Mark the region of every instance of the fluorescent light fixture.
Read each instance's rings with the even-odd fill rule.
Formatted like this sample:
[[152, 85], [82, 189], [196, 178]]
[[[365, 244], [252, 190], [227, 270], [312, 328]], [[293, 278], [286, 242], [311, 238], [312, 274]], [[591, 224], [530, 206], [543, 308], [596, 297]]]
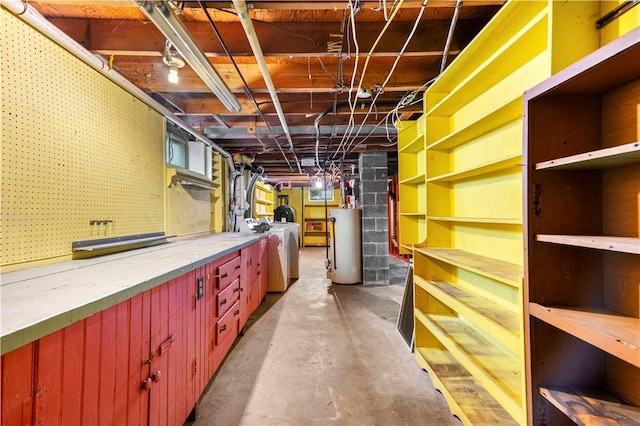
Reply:
[[226, 84], [217, 73], [208, 60], [202, 51], [196, 44], [182, 22], [175, 14], [167, 1], [136, 1], [139, 7], [161, 32], [173, 45], [180, 55], [199, 76], [210, 89], [230, 111], [240, 111], [241, 107], [238, 101]]

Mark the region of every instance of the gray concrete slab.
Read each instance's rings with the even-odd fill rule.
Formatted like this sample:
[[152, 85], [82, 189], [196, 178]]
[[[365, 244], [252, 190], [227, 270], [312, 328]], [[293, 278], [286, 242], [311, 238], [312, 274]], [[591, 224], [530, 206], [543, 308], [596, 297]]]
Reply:
[[[404, 290], [402, 285], [367, 286], [357, 285], [334, 285], [325, 278], [324, 259], [325, 250], [321, 248], [305, 248], [301, 253], [301, 277], [284, 295], [270, 294], [252, 317], [244, 335], [239, 338], [199, 403], [194, 425], [460, 425], [459, 421], [451, 415], [441, 394], [434, 390], [428, 375], [420, 369], [396, 328], [396, 323]], [[404, 265], [396, 264], [400, 271]]]

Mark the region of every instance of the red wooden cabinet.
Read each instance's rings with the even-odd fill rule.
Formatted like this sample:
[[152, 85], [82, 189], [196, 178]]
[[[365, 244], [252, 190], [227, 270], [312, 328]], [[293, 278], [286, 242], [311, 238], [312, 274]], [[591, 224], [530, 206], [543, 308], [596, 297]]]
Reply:
[[150, 292], [146, 292], [2, 356], [2, 425], [23, 425], [36, 424], [51, 425], [90, 424], [148, 424], [149, 392], [143, 389], [142, 384], [149, 376], [149, 367], [141, 361], [149, 355], [150, 324], [148, 320], [151, 306]]
[[266, 238], [238, 251], [234, 252], [64, 328], [2, 356], [0, 365], [1, 425], [99, 425], [128, 424], [135, 425], [182, 424], [193, 410], [199, 397], [224, 358], [247, 319], [264, 296], [262, 280], [266, 273]]

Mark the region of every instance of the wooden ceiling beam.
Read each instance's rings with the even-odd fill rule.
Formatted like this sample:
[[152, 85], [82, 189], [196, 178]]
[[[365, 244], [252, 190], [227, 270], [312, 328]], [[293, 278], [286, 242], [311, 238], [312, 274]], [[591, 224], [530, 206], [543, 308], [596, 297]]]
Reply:
[[[249, 0], [247, 3], [251, 9], [260, 10], [289, 10], [293, 9], [308, 10], [325, 10], [329, 9], [340, 10], [348, 9], [348, 2], [344, 1], [326, 0], [305, 1], [295, 0], [282, 0], [278, 1], [268, 0]], [[214, 0], [204, 2], [207, 8], [218, 8], [233, 9], [233, 5], [231, 1], [227, 0]], [[427, 7], [455, 7], [456, 0], [430, 0]], [[502, 5], [505, 1], [493, 0], [473, 0], [473, 6], [489, 6]], [[377, 9], [380, 5], [378, 1], [360, 1], [360, 7], [363, 9]], [[408, 8], [418, 8], [422, 5], [422, 0], [405, 0], [403, 7]], [[187, 1], [186, 4], [191, 7], [198, 7], [198, 3], [194, 1]]]
[[[89, 50], [103, 55], [136, 56], [161, 56], [165, 46], [165, 37], [149, 22], [136, 20], [83, 19], [75, 18], [50, 18], [51, 22]], [[256, 32], [261, 43], [265, 56], [316, 57], [336, 56], [348, 50], [347, 41], [339, 36], [340, 22], [316, 22], [312, 24], [299, 22], [283, 22], [269, 25], [255, 22]], [[407, 48], [407, 55], [441, 55], [449, 25], [448, 21], [422, 21]], [[206, 55], [210, 57], [227, 57], [208, 22], [185, 22], [186, 27]], [[252, 57], [252, 52], [241, 24], [233, 22], [221, 22], [216, 25], [233, 56]], [[393, 22], [376, 48], [376, 55], [397, 55], [412, 27], [414, 22]], [[465, 20], [459, 22], [450, 46], [451, 51], [459, 51], [487, 21], [484, 20]], [[358, 42], [362, 54], [369, 52], [385, 22], [362, 22], [357, 24]]]

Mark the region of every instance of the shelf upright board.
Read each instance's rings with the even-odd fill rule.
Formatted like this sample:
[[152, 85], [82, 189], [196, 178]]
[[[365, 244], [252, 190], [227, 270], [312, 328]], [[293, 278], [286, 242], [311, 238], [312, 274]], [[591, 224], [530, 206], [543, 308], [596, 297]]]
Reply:
[[640, 240], [638, 195], [640, 191], [640, 159], [638, 147], [640, 110], [640, 26], [604, 46], [525, 93], [525, 180], [526, 204], [525, 213], [526, 241], [525, 312], [529, 422], [533, 424], [566, 424], [577, 423], [604, 424], [640, 424]]
[[[559, 70], [598, 48], [598, 34], [591, 19], [601, 11], [598, 2], [559, 2], [550, 1], [509, 1], [424, 93], [424, 153], [420, 155], [424, 164], [405, 168], [404, 183], [410, 187], [424, 174], [423, 194], [424, 210], [419, 210], [400, 199], [400, 214], [423, 214], [425, 243], [414, 251], [414, 296], [416, 359], [431, 375], [455, 414], [468, 424], [487, 424], [489, 418], [501, 418], [500, 423], [524, 424], [527, 420], [523, 286], [524, 268], [523, 245], [523, 93]], [[415, 134], [408, 128], [406, 138], [399, 136], [399, 159]], [[469, 393], [482, 396], [482, 407], [469, 401]], [[454, 384], [463, 379], [468, 389], [462, 390]]]
[[416, 120], [410, 121], [401, 121], [397, 123], [398, 129], [398, 159], [399, 165], [398, 180], [399, 202], [399, 236], [400, 254], [411, 254], [414, 245], [424, 243], [426, 236], [426, 206], [425, 183], [425, 124], [424, 115]]

